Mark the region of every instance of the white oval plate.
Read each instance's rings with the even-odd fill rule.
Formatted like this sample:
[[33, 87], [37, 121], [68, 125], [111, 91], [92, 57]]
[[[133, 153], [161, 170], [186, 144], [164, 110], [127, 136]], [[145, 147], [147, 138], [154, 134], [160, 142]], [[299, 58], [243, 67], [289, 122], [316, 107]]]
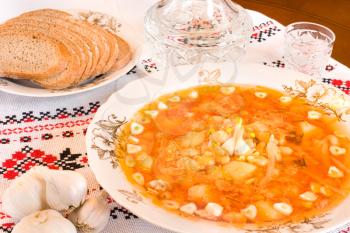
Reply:
[[[185, 75], [179, 78], [183, 74], [190, 71], [189, 66], [176, 69], [177, 76], [174, 70], [169, 72], [165, 79], [160, 77], [149, 77], [128, 83], [124, 88], [111, 95], [108, 101], [100, 107], [88, 129], [86, 139], [87, 152], [90, 166], [100, 184], [111, 196], [117, 202], [138, 216], [153, 224], [176, 232], [189, 233], [226, 233], [239, 232], [243, 233], [256, 232], [236, 228], [232, 226], [205, 220], [190, 220], [176, 215], [156, 206], [140, 194], [136, 187], [129, 183], [118, 164], [118, 159], [113, 156], [114, 142], [117, 137], [118, 129], [124, 120], [128, 120], [142, 106], [163, 93], [197, 85], [201, 82], [196, 72], [189, 78]], [[310, 77], [303, 74], [288, 70], [272, 68], [256, 64], [240, 64], [238, 68], [238, 77], [235, 83], [261, 85], [281, 90], [283, 85], [294, 86], [296, 80], [310, 81]], [[347, 208], [350, 204], [350, 196], [338, 207], [326, 215], [308, 220], [298, 224], [285, 224], [276, 228], [259, 229], [259, 232], [269, 233], [282, 232], [330, 232], [350, 221], [350, 213]], [[350, 107], [350, 98], [337, 89], [329, 101], [335, 100], [334, 104], [341, 105], [343, 109]], [[223, 77], [231, 71], [230, 65], [224, 65], [219, 68], [202, 72], [212, 77], [219, 72]], [[344, 126], [350, 130], [350, 117], [346, 116], [346, 122]], [[318, 86], [322, 88], [333, 89], [330, 85], [319, 83]]]
[[[124, 20], [115, 19], [121, 26], [119, 29], [118, 36], [119, 36], [129, 43], [132, 53], [132, 58], [127, 65], [120, 69], [108, 74], [91, 80], [78, 86], [65, 89], [61, 90], [51, 90], [42, 88], [35, 84], [29, 81], [25, 80], [16, 80], [10, 79], [0, 78], [0, 90], [9, 93], [17, 95], [36, 97], [50, 97], [63, 96], [75, 94], [95, 89], [106, 85], [121, 77], [131, 70], [137, 63], [142, 51], [142, 45], [143, 35], [142, 31], [136, 31], [133, 26], [130, 26], [130, 24]], [[78, 12], [78, 10], [73, 10], [70, 12]]]

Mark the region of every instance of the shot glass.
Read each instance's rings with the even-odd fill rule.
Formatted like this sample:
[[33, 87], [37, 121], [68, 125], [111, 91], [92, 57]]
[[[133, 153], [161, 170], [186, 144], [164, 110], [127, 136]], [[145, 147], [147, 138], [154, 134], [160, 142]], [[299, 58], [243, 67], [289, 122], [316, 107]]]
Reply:
[[301, 72], [312, 76], [316, 78], [321, 78], [324, 70], [330, 58], [335, 40], [335, 35], [333, 31], [322, 25], [309, 22], [297, 22], [291, 24], [286, 27], [285, 38], [285, 62], [294, 69]]

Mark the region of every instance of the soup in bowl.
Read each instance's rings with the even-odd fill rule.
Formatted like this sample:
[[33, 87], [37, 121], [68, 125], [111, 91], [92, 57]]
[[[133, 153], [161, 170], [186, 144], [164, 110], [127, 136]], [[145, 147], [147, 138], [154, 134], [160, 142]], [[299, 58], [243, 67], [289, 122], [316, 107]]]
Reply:
[[124, 174], [140, 193], [157, 206], [190, 220], [204, 219], [232, 225], [242, 228], [251, 227], [263, 227], [290, 222], [299, 222], [325, 213], [338, 205], [347, 197], [350, 191], [350, 140], [348, 134], [340, 124], [342, 116], [329, 105], [309, 101], [304, 93], [286, 89], [288, 94], [265, 87], [238, 85], [202, 85], [164, 95], [152, 101], [137, 111], [130, 120], [118, 128], [118, 135], [115, 145], [115, 155]]

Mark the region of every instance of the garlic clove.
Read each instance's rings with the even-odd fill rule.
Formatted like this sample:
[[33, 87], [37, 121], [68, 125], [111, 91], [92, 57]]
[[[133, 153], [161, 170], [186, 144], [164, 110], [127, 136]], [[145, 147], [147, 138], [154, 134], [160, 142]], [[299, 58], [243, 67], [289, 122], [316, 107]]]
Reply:
[[230, 138], [223, 143], [222, 148], [226, 151], [231, 155], [234, 153], [235, 147], [235, 141], [233, 137], [231, 138]]
[[305, 201], [313, 202], [317, 200], [318, 198], [318, 196], [312, 192], [308, 191], [306, 192], [305, 192], [299, 195], [300, 198]]
[[83, 205], [69, 214], [68, 219], [71, 220], [78, 230], [83, 233], [98, 233], [102, 231], [107, 226], [109, 219], [110, 213], [110, 209], [106, 201], [107, 193], [103, 192], [98, 196], [91, 197], [84, 202]]
[[189, 97], [193, 99], [195, 99], [199, 97], [199, 95], [197, 91], [193, 91], [189, 93]]
[[69, 211], [80, 206], [84, 199], [87, 192], [87, 182], [84, 176], [77, 172], [73, 171], [68, 171], [50, 170], [45, 172], [42, 176], [46, 183], [46, 200], [49, 206], [53, 209], [60, 211]]
[[286, 203], [280, 202], [282, 203], [277, 203], [273, 204], [273, 208], [284, 215], [287, 216], [291, 215], [293, 211], [293, 207], [290, 205]]
[[255, 92], [255, 96], [262, 99], [266, 98], [268, 94], [264, 92]]
[[137, 137], [131, 136], [129, 136], [128, 139], [129, 141], [135, 144], [139, 143], [140, 141]]
[[279, 98], [280, 102], [285, 104], [289, 103], [293, 100], [292, 97], [288, 96], [282, 96]]
[[133, 174], [132, 177], [135, 182], [140, 185], [144, 185], [145, 181], [144, 177], [141, 173], [137, 172]]
[[220, 92], [224, 94], [225, 95], [229, 95], [235, 92], [235, 87], [233, 86], [225, 86], [220, 88]]
[[131, 144], [127, 144], [127, 153], [131, 154], [135, 154], [142, 151], [142, 147], [138, 145]]
[[323, 115], [319, 112], [312, 110], [313, 111], [309, 111], [308, 114], [308, 119], [313, 120], [317, 120], [321, 118], [322, 116]]
[[207, 204], [205, 208], [205, 211], [210, 215], [217, 217], [221, 216], [224, 208], [220, 205], [219, 204], [210, 202], [210, 203]]
[[160, 110], [164, 110], [168, 109], [168, 106], [163, 102], [159, 102], [158, 105], [158, 109]]
[[150, 187], [158, 191], [162, 191], [163, 192], [169, 189], [170, 185], [165, 181], [160, 179], [156, 179], [151, 181], [150, 180], [149, 185]]
[[143, 133], [144, 129], [144, 126], [136, 122], [132, 122], [130, 127], [131, 131], [131, 134], [134, 135], [138, 135], [142, 133]]
[[328, 172], [328, 176], [332, 178], [340, 178], [344, 177], [344, 172], [339, 169], [338, 168], [334, 166], [330, 166]]
[[2, 200], [3, 210], [13, 218], [16, 219], [20, 219], [27, 215], [32, 213], [46, 208], [45, 195], [45, 184], [43, 180], [42, 180], [32, 172], [28, 171], [27, 173], [15, 179], [5, 191], [2, 196]]
[[346, 149], [335, 145], [333, 145], [329, 147], [329, 150], [331, 154], [337, 156], [341, 155], [345, 155], [346, 153]]
[[192, 202], [181, 206], [180, 208], [180, 212], [181, 211], [187, 214], [192, 215], [194, 214], [197, 209], [197, 207], [195, 203]]
[[257, 214], [257, 209], [255, 205], [248, 205], [246, 208], [241, 210], [241, 214], [248, 218], [248, 219], [252, 220], [256, 218]]
[[145, 111], [145, 113], [146, 114], [152, 117], [153, 118], [158, 117], [156, 116], [160, 113], [156, 110], [149, 110]]
[[65, 218], [58, 212], [54, 210], [46, 210], [42, 211], [35, 212], [25, 217], [13, 228], [12, 233], [43, 233], [47, 232], [52, 233], [77, 233], [75, 226], [71, 222]]
[[181, 100], [182, 99], [178, 96], [174, 96], [168, 99], [170, 100], [168, 101], [172, 102], [177, 103], [175, 102], [180, 102]]

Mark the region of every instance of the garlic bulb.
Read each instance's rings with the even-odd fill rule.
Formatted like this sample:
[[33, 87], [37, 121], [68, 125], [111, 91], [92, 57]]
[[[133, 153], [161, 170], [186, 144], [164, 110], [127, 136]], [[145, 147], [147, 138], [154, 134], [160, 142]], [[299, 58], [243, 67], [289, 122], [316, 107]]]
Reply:
[[83, 201], [87, 192], [87, 182], [84, 176], [79, 173], [72, 171], [46, 170], [39, 171], [46, 183], [46, 201], [49, 206], [53, 209], [60, 211], [69, 211], [73, 209], [78, 207]]
[[79, 208], [70, 213], [68, 218], [74, 223], [78, 230], [82, 233], [96, 233], [100, 232], [105, 228], [108, 223], [110, 214], [110, 210], [108, 205], [106, 201], [107, 195], [104, 191], [102, 194], [96, 197], [92, 197], [85, 201], [83, 205]]
[[35, 212], [23, 218], [13, 229], [12, 233], [69, 233], [77, 233], [76, 229], [72, 223], [68, 220], [63, 217], [60, 213], [54, 210], [45, 210], [41, 211]]
[[27, 173], [15, 179], [5, 191], [2, 197], [2, 203], [4, 211], [8, 214], [15, 219], [20, 219], [23, 217], [39, 210], [45, 209], [46, 205], [45, 200], [45, 186], [44, 181], [30, 172]]

